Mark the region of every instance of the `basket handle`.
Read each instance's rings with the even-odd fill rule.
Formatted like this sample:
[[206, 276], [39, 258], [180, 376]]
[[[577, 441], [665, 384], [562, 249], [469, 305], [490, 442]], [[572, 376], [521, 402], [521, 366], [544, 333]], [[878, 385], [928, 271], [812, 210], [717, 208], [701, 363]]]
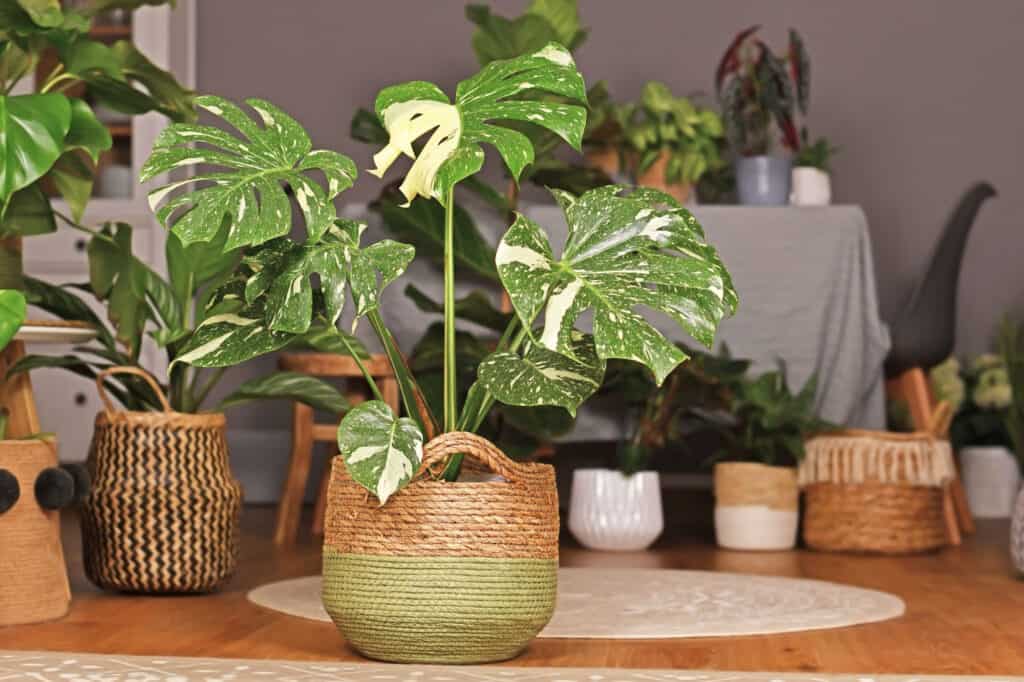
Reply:
[[473, 433], [456, 431], [439, 434], [425, 445], [421, 468], [420, 472], [433, 471], [432, 467], [443, 462], [452, 455], [463, 454], [476, 460], [485, 465], [495, 473], [512, 482], [517, 481], [520, 477], [520, 465], [512, 460], [490, 441]]
[[108, 413], [116, 411], [105, 389], [104, 380], [108, 377], [117, 374], [130, 374], [143, 378], [153, 390], [165, 412], [174, 412], [163, 391], [152, 375], [138, 367], [126, 366], [113, 366], [98, 372], [95, 379], [99, 395]]

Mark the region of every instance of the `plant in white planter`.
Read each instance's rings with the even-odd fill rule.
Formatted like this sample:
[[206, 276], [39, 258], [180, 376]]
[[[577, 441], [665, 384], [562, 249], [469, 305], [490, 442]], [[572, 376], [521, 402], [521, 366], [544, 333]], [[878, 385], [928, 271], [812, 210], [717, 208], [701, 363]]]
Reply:
[[[1011, 401], [1006, 418], [1006, 423], [1019, 465], [1024, 470], [1024, 328], [1007, 320], [1002, 325], [999, 337], [999, 348], [1006, 367], [1011, 396]], [[1012, 515], [1010, 548], [1012, 559], [1018, 573], [1024, 574], [1024, 489], [1018, 493]]]
[[[735, 37], [719, 62], [715, 75], [716, 89], [721, 107], [726, 136], [736, 156], [735, 168], [737, 192], [741, 204], [750, 205], [785, 205], [789, 202], [791, 160], [790, 155], [798, 151], [800, 144], [796, 122], [796, 110], [805, 115], [809, 101], [809, 58], [799, 34], [791, 28], [787, 53], [778, 57], [756, 34], [760, 27], [755, 26], [741, 32]], [[781, 142], [785, 156], [771, 155], [777, 141]]]
[[716, 538], [721, 547], [749, 550], [785, 550], [795, 546], [799, 516], [798, 507], [799, 493], [795, 466], [803, 456], [805, 441], [815, 434], [832, 429], [832, 425], [818, 418], [815, 413], [816, 376], [812, 375], [795, 396], [788, 387], [785, 365], [780, 363], [780, 369], [738, 384], [726, 414], [719, 414], [712, 422], [725, 440], [727, 446], [717, 455], [714, 469]]
[[838, 151], [826, 138], [820, 137], [813, 143], [808, 142], [806, 128], [802, 132], [802, 144], [794, 160], [791, 185], [790, 203], [799, 206], [822, 206], [831, 204], [830, 161]]

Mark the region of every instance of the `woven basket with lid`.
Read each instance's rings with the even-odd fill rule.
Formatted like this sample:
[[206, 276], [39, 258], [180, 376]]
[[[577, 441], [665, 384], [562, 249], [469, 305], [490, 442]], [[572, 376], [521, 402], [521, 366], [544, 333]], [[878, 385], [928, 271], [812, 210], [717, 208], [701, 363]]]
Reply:
[[818, 550], [892, 554], [907, 554], [937, 549], [948, 544], [946, 511], [944, 507], [944, 487], [956, 477], [956, 470], [949, 442], [924, 432], [908, 434], [878, 431], [848, 430], [816, 437], [808, 441], [804, 458], [798, 472], [799, 482], [805, 494], [804, 539], [808, 546]]
[[[430, 441], [424, 448], [423, 468], [418, 478], [382, 505], [349, 477], [343, 460], [336, 456], [332, 467], [325, 532], [323, 601], [326, 609], [349, 644], [368, 657], [393, 662], [474, 663], [504, 660], [518, 655], [550, 620], [556, 601], [559, 520], [554, 471], [550, 465], [515, 463], [488, 441], [470, 433], [446, 433]], [[487, 482], [443, 482], [430, 477], [430, 469], [452, 455], [461, 453], [501, 477]]]
[[[82, 524], [84, 561], [87, 577], [100, 587], [122, 591], [152, 593], [210, 592], [225, 583], [235, 571], [238, 553], [238, 522], [242, 498], [241, 487], [229, 469], [224, 414], [185, 414], [172, 411], [158, 386], [147, 373], [131, 368], [113, 368], [98, 375], [97, 382], [107, 410], [98, 414], [87, 465], [92, 479], [92, 488], [83, 505]], [[133, 373], [146, 379], [160, 398], [164, 412], [131, 412], [115, 410], [101, 387], [104, 378], [111, 373]]]

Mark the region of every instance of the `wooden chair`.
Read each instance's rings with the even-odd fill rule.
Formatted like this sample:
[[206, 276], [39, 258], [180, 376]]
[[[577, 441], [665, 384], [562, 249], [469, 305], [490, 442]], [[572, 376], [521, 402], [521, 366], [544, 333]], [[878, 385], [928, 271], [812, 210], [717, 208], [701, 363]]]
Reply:
[[[293, 406], [292, 450], [279, 504], [274, 540], [277, 545], [289, 545], [295, 543], [311, 466], [314, 443], [329, 442], [329, 458], [322, 476], [315, 508], [312, 529], [313, 535], [322, 535], [331, 458], [338, 453], [336, 437], [338, 422], [315, 423], [313, 408], [297, 402]], [[368, 398], [368, 388], [362, 385], [362, 374], [352, 358], [328, 353], [285, 353], [280, 356], [279, 369], [325, 378], [346, 378], [346, 397], [351, 404], [356, 405]], [[399, 395], [398, 386], [389, 363], [384, 355], [374, 355], [364, 363], [390, 407], [397, 413], [399, 409]]]

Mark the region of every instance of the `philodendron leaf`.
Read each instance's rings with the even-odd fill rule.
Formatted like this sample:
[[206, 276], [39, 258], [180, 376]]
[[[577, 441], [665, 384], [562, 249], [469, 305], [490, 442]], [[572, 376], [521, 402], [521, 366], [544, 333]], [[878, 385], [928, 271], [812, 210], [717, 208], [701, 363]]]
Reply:
[[294, 372], [278, 372], [253, 379], [242, 384], [221, 402], [218, 409], [223, 409], [259, 400], [284, 399], [304, 403], [314, 408], [338, 414], [349, 409], [349, 402], [333, 386], [316, 377]]
[[546, 405], [563, 407], [574, 417], [577, 407], [597, 391], [604, 377], [605, 361], [597, 355], [592, 337], [575, 330], [572, 333], [572, 358], [527, 341], [522, 355], [510, 352], [497, 352], [488, 356], [478, 367], [478, 379], [497, 400], [508, 405], [527, 407]]
[[73, 98], [69, 100], [71, 108], [71, 116], [70, 125], [65, 142], [65, 150], [81, 149], [85, 151], [92, 160], [94, 164], [98, 162], [101, 153], [110, 149], [112, 145], [112, 138], [107, 127], [98, 120], [89, 105], [83, 99]]
[[[409, 202], [417, 196], [436, 199], [444, 203], [448, 192], [456, 183], [480, 170], [484, 161], [483, 143], [488, 143], [497, 149], [513, 178], [518, 179], [522, 169], [534, 161], [534, 145], [524, 133], [489, 121], [516, 121], [538, 125], [555, 133], [575, 148], [580, 148], [586, 117], [586, 108], [577, 105], [522, 99], [525, 93], [543, 92], [562, 96], [581, 103], [586, 103], [585, 86], [569, 52], [557, 43], [550, 43], [536, 52], [511, 59], [491, 62], [476, 75], [458, 84], [454, 105], [437, 86], [427, 82], [415, 81], [386, 88], [379, 93], [374, 107], [390, 136], [388, 144], [374, 156], [375, 169], [370, 172], [381, 177], [401, 154], [415, 159], [399, 189]], [[413, 142], [429, 133], [429, 138], [417, 155]]]
[[33, 183], [48, 171], [65, 150], [65, 140], [71, 124], [72, 110], [68, 98], [57, 93], [12, 96], [0, 95], [0, 208], [5, 207], [13, 193]]
[[699, 342], [710, 347], [721, 318], [733, 313], [738, 302], [729, 275], [713, 247], [705, 242], [701, 228], [693, 216], [665, 194], [643, 188], [621, 197], [622, 187], [612, 186], [591, 190], [578, 198], [563, 192], [553, 192], [565, 212], [569, 234], [562, 256], [556, 260], [546, 236], [539, 226], [520, 214], [499, 243], [496, 261], [501, 279], [522, 322], [530, 329], [536, 317], [543, 313], [541, 333], [534, 338], [541, 347], [574, 357], [574, 323], [583, 311], [592, 309], [594, 341], [598, 357], [634, 360], [651, 369], [659, 384], [687, 356], [635, 310], [643, 306], [670, 317]]
[[9, 235], [26, 236], [44, 234], [54, 232], [57, 228], [52, 208], [48, 199], [40, 187], [39, 183], [35, 183], [13, 194], [0, 222], [0, 235]]
[[[295, 120], [270, 103], [259, 99], [246, 100], [263, 122], [262, 128], [232, 102], [218, 97], [204, 96], [195, 99], [196, 105], [231, 124], [241, 136], [235, 136], [217, 127], [176, 123], [161, 131], [141, 172], [142, 182], [175, 169], [202, 164], [219, 168], [214, 171], [200, 171], [196, 176], [157, 188], [148, 195], [160, 223], [173, 230], [184, 245], [213, 240], [227, 219], [226, 251], [260, 244], [290, 233], [293, 212], [284, 187], [289, 187], [303, 216], [310, 243], [315, 242], [331, 227], [337, 215], [332, 200], [352, 184], [356, 176], [355, 164], [347, 157], [332, 151], [313, 150], [309, 136]], [[316, 171], [326, 177], [326, 188], [309, 175]]]
[[[16, 290], [0, 289], [0, 350], [4, 349], [14, 336], [24, 321], [26, 313], [26, 301], [23, 293]], [[0, 377], [1, 382], [4, 377]]]
[[351, 410], [342, 420], [338, 430], [338, 441], [339, 451], [352, 478], [376, 496], [383, 506], [389, 497], [409, 483], [420, 467], [423, 453], [423, 435], [416, 423], [410, 418], [397, 418], [391, 408], [384, 402], [375, 400], [364, 403]]

